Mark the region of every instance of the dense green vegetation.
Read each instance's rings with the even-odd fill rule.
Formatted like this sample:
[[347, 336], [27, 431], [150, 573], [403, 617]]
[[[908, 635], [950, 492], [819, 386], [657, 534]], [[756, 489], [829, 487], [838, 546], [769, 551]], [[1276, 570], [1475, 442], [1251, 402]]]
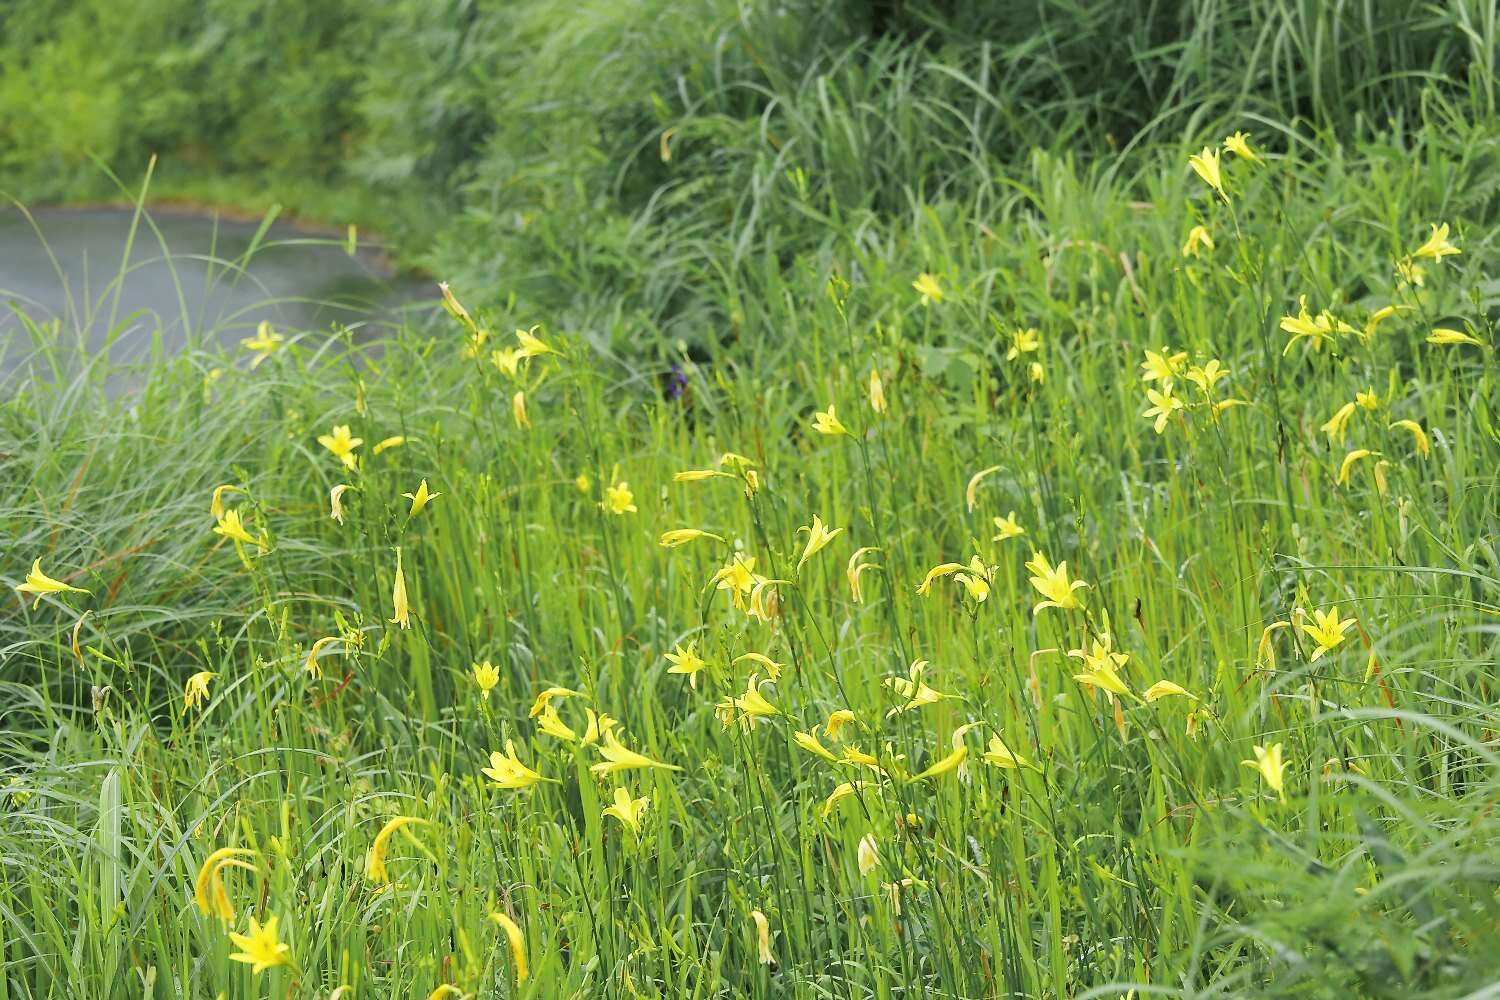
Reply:
[[[452, 280], [450, 311], [377, 342], [286, 329], [241, 350], [204, 345], [151, 363], [122, 395], [108, 365], [40, 326], [35, 378], [0, 399], [0, 581], [23, 590], [0, 609], [0, 997], [660, 996], [683, 997], [1486, 997], [1499, 975], [1500, 365], [1496, 365], [1500, 175], [1494, 3], [1180, 3], [595, 4], [564, 18], [553, 4], [71, 2], [0, 7], [0, 187], [27, 200], [135, 195], [146, 157], [161, 156], [151, 194], [268, 205], [384, 231], [406, 259]], [[1242, 129], [1251, 143], [1215, 168], [1187, 158]], [[283, 954], [233, 941], [274, 918]], [[625, 760], [610, 740], [675, 770]]]

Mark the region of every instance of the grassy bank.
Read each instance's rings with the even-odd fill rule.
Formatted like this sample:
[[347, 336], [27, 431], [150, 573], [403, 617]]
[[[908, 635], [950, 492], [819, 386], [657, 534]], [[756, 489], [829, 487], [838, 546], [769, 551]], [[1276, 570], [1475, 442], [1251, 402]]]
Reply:
[[[59, 341], [54, 378], [20, 387], [0, 415], [0, 580], [22, 588], [35, 559], [43, 578], [0, 608], [0, 997], [137, 996], [1480, 997], [1494, 984], [1500, 862], [1494, 667], [1500, 618], [1496, 123], [1482, 45], [1494, 39], [1493, 7], [1460, 3], [1400, 18], [1376, 3], [1366, 22], [1320, 5], [1199, 3], [1178, 22], [1129, 3], [1005, 26], [912, 7], [849, 8], [822, 26], [707, 6], [695, 22], [641, 4], [560, 26], [539, 7], [467, 7], [461, 58], [428, 58], [454, 19], [380, 7], [407, 35], [334, 72], [333, 104], [530, 109], [526, 116], [390, 117], [453, 142], [454, 170], [392, 184], [393, 227], [409, 204], [457, 298], [427, 326], [372, 344], [287, 330], [261, 350], [188, 352], [156, 363], [123, 398]], [[1187, 158], [1243, 127], [1251, 145], [1195, 170]], [[316, 167], [356, 176], [367, 135]], [[598, 73], [588, 88], [543, 71], [565, 61]], [[234, 940], [271, 921], [284, 951]], [[494, 86], [484, 67], [512, 66], [520, 93]], [[336, 75], [412, 80], [398, 94]], [[492, 38], [497, 64], [465, 61]]]

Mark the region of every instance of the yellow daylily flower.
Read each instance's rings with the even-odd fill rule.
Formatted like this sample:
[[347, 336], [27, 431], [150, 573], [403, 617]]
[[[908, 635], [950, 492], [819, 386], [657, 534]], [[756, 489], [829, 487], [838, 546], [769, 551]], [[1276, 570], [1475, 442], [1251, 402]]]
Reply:
[[441, 492], [430, 492], [425, 477], [420, 483], [415, 493], [402, 493], [403, 497], [412, 501], [408, 517], [415, 517], [433, 500], [443, 495]]
[[514, 348], [497, 348], [491, 352], [490, 358], [491, 362], [496, 368], [513, 379], [518, 375], [520, 362], [525, 359], [520, 349]]
[[390, 839], [395, 833], [405, 827], [413, 824], [424, 825], [430, 821], [418, 817], [399, 815], [385, 823], [374, 839], [367, 853], [365, 869], [367, 878], [377, 884], [384, 884], [390, 881], [386, 865], [386, 856], [388, 852]]
[[353, 437], [349, 425], [335, 425], [330, 434], [317, 436], [317, 441], [347, 467], [352, 470], [356, 468], [356, 459], [354, 452], [363, 442], [362, 438]]
[[812, 428], [819, 433], [832, 436], [849, 434], [847, 427], [836, 417], [835, 406], [831, 403], [825, 411], [815, 411]]
[[1449, 241], [1450, 226], [1446, 223], [1431, 225], [1431, 233], [1427, 241], [1410, 255], [1415, 258], [1429, 258], [1439, 262], [1443, 257], [1460, 254], [1462, 251]]
[[958, 769], [966, 761], [968, 751], [964, 739], [967, 732], [981, 725], [980, 721], [961, 726], [954, 730], [951, 736], [951, 752], [938, 761], [909, 779], [912, 782], [941, 777]]
[[867, 833], [859, 842], [856, 853], [857, 866], [861, 877], [865, 877], [879, 865], [879, 856], [876, 842], [873, 833]]
[[615, 515], [623, 515], [627, 513], [634, 513], [639, 511], [634, 503], [633, 493], [629, 488], [628, 483], [623, 480], [606, 488], [606, 496], [600, 505], [608, 512]]
[[831, 712], [824, 727], [825, 732], [832, 740], [839, 740], [841, 729], [850, 724], [859, 725], [857, 717], [854, 712], [848, 709], [841, 709]]
[[269, 968], [291, 964], [290, 946], [279, 941], [278, 917], [273, 915], [262, 925], [252, 916], [247, 934], [229, 933], [229, 939], [242, 951], [229, 955], [231, 960], [251, 965], [253, 974], [257, 974]]
[[34, 595], [32, 609], [37, 608], [44, 594], [69, 593], [78, 593], [91, 594], [91, 591], [69, 585], [48, 576], [41, 570], [39, 558], [34, 560], [33, 566], [22, 584], [14, 588], [19, 593]]
[[1225, 138], [1223, 145], [1225, 150], [1243, 159], [1258, 163], [1262, 162], [1258, 156], [1251, 148], [1249, 144], [1249, 134], [1242, 131], [1238, 131]]
[[525, 396], [523, 391], [517, 391], [512, 398], [512, 410], [513, 420], [518, 428], [530, 428], [532, 425], [527, 412]]
[[983, 479], [1001, 469], [1001, 465], [995, 465], [979, 470], [969, 479], [965, 491], [965, 498], [968, 512], [973, 512], [977, 499], [977, 490]]
[[222, 498], [228, 493], [238, 493], [243, 494], [247, 491], [241, 486], [230, 484], [223, 484], [215, 487], [211, 496], [210, 512], [213, 519], [217, 521], [223, 516], [225, 509]]
[[321, 676], [321, 669], [318, 663], [318, 658], [324, 648], [332, 644], [341, 641], [341, 636], [327, 636], [317, 639], [311, 646], [303, 664], [303, 668], [310, 676], [317, 678]]
[[231, 509], [226, 511], [213, 529], [214, 533], [238, 542], [262, 548], [266, 545], [263, 540], [250, 535], [244, 525], [239, 510]]
[[990, 582], [998, 566], [987, 566], [976, 553], [971, 559], [966, 572], [955, 574], [955, 580], [963, 585], [969, 597], [977, 603], [986, 602], [990, 592]]
[[996, 516], [991, 519], [998, 533], [992, 538], [992, 542], [1000, 542], [1012, 538], [1024, 536], [1026, 532], [1024, 527], [1020, 526], [1016, 519], [1016, 512], [1012, 509], [1005, 518]]
[[869, 387], [868, 392], [869, 403], [872, 411], [878, 414], [883, 414], [887, 409], [887, 402], [878, 368], [871, 368], [868, 383]]
[[903, 704], [888, 711], [887, 717], [906, 711], [923, 707], [954, 696], [937, 691], [925, 683], [923, 676], [929, 661], [918, 659], [910, 665], [908, 677], [886, 677], [882, 683], [889, 689], [905, 700]]
[[1230, 373], [1228, 369], [1224, 368], [1218, 359], [1210, 359], [1205, 365], [1190, 367], [1186, 374], [1187, 379], [1198, 387], [1206, 396], [1211, 395], [1216, 383], [1228, 377]]
[[578, 738], [577, 733], [563, 722], [555, 707], [548, 704], [537, 718], [538, 729], [541, 733], [570, 743], [577, 742]]
[[1351, 618], [1339, 620], [1338, 609], [1335, 604], [1328, 611], [1316, 610], [1312, 612], [1313, 624], [1302, 623], [1300, 629], [1311, 638], [1316, 645], [1308, 661], [1313, 663], [1343, 642], [1347, 632], [1357, 624], [1357, 619]]
[[499, 681], [499, 670], [489, 660], [482, 662], [477, 662], [472, 665], [472, 676], [484, 700], [488, 701], [491, 692], [497, 685]]
[[1333, 443], [1342, 445], [1344, 441], [1348, 422], [1355, 412], [1357, 407], [1355, 402], [1350, 402], [1342, 405], [1328, 421], [1321, 425], [1319, 429], [1327, 435]]
[[258, 325], [255, 336], [242, 339], [241, 343], [244, 348], [256, 354], [255, 358], [251, 364], [252, 369], [259, 366], [262, 362], [275, 354], [285, 342], [285, 338], [275, 333], [269, 322], [263, 320]]
[[549, 705], [552, 699], [577, 696], [581, 696], [582, 692], [558, 686], [552, 686], [543, 690], [538, 694], [529, 711], [529, 717], [534, 718], [541, 714]]
[[1291, 623], [1287, 621], [1275, 621], [1265, 627], [1260, 638], [1257, 650], [1257, 665], [1274, 670], [1276, 665], [1274, 646], [1272, 640], [1276, 631], [1291, 627]]
[[869, 782], [859, 781], [843, 782], [837, 785], [825, 800], [821, 812], [821, 818], [826, 820], [837, 802], [856, 793], [869, 785]]
[[1186, 352], [1173, 352], [1168, 348], [1164, 347], [1159, 351], [1144, 350], [1145, 359], [1141, 365], [1141, 381], [1145, 383], [1160, 382], [1164, 388], [1170, 388], [1177, 376], [1181, 374], [1186, 366], [1188, 356]]
[[1364, 327], [1363, 336], [1367, 340], [1375, 334], [1380, 323], [1386, 319], [1403, 311], [1410, 310], [1411, 306], [1391, 304], [1380, 308], [1371, 314]]
[[681, 771], [681, 767], [660, 762], [628, 749], [623, 746], [614, 732], [611, 730], [604, 733], [597, 749], [604, 760], [591, 766], [590, 771], [597, 775], [611, 774], [623, 770], [647, 768]]
[[811, 526], [804, 526], [797, 531], [808, 531], [808, 538], [803, 552], [795, 569], [799, 572], [807, 560], [827, 546], [833, 539], [843, 532], [843, 528], [828, 529], [819, 516], [814, 515]]
[[752, 726], [760, 720], [781, 715], [781, 711], [761, 693], [757, 675], [752, 674], [748, 680], [746, 691], [738, 697], [726, 697], [715, 707], [721, 722], [727, 726], [737, 719]]
[[921, 304], [925, 306], [935, 302], [940, 303], [944, 301], [945, 294], [935, 275], [922, 271], [912, 283], [912, 288], [918, 292], [921, 298]]
[[1036, 767], [1031, 762], [1021, 755], [1016, 753], [1007, 746], [1000, 736], [991, 736], [988, 747], [982, 757], [985, 762], [1003, 769], [1017, 769], [1025, 767]]
[[1379, 399], [1372, 386], [1364, 390], [1357, 391], [1355, 401], [1358, 406], [1368, 412], [1372, 412], [1379, 408]]
[[1153, 429], [1159, 435], [1163, 433], [1173, 413], [1184, 409], [1184, 403], [1172, 394], [1171, 386], [1165, 386], [1162, 391], [1146, 388], [1147, 399], [1152, 405], [1140, 415], [1146, 418], [1154, 418]]
[[378, 456], [387, 450], [404, 446], [406, 439], [403, 435], [395, 435], [383, 439], [374, 446], [372, 450], [373, 454]]
[[1254, 760], [1242, 760], [1242, 765], [1258, 771], [1265, 783], [1274, 790], [1284, 802], [1285, 797], [1284, 790], [1284, 772], [1283, 745], [1277, 742], [1268, 749], [1260, 745], [1253, 745]]
[[793, 736], [794, 742], [805, 750], [831, 763], [835, 763], [839, 760], [827, 747], [822, 744], [815, 731], [794, 731]]
[[505, 755], [493, 750], [489, 757], [490, 767], [480, 769], [481, 773], [487, 776], [501, 788], [516, 790], [525, 790], [543, 782], [556, 783], [556, 779], [547, 778], [527, 767], [519, 761], [512, 740], [507, 739], [505, 745]]
[[550, 353], [556, 353], [553, 348], [543, 342], [535, 333], [541, 327], [537, 324], [528, 330], [516, 329], [515, 335], [519, 344], [519, 350], [522, 358], [528, 358]]
[[1212, 251], [1216, 248], [1210, 232], [1203, 225], [1197, 225], [1191, 228], [1181, 251], [1182, 256], [1196, 258], [1200, 256], [1200, 246]]
[[1219, 150], [1205, 146], [1200, 153], [1189, 157], [1189, 163], [1194, 172], [1219, 195], [1228, 204], [1228, 197], [1223, 188]]
[[672, 664], [666, 672], [670, 674], [684, 674], [690, 677], [690, 686], [696, 688], [698, 674], [707, 666], [706, 662], [697, 654], [695, 641], [689, 641], [685, 649], [680, 643], [675, 646], [673, 651], [665, 654], [665, 658]]
[[1090, 586], [1081, 580], [1071, 580], [1067, 572], [1067, 562], [1062, 560], [1054, 569], [1042, 553], [1034, 550], [1032, 559], [1025, 564], [1027, 570], [1034, 574], [1028, 581], [1045, 599], [1034, 606], [1033, 611], [1034, 617], [1043, 608], [1054, 607], [1062, 610], [1082, 608], [1082, 604], [1074, 593], [1078, 589]]
[[624, 787], [617, 787], [613, 794], [613, 804], [603, 809], [603, 815], [613, 817], [636, 834], [640, 834], [640, 818], [649, 804], [649, 797], [633, 799]]
[[524, 939], [521, 929], [511, 917], [503, 912], [498, 911], [490, 915], [491, 919], [497, 923], [505, 934], [514, 967], [517, 984], [525, 982], [529, 974]]
[[855, 603], [863, 603], [863, 598], [861, 577], [864, 571], [874, 568], [878, 568], [878, 564], [866, 563], [860, 561], [866, 553], [881, 551], [878, 547], [866, 546], [858, 549], [852, 554], [846, 566], [846, 577], [849, 583], [851, 594], [851, 600]]
[[1177, 696], [1185, 697], [1191, 700], [1197, 700], [1195, 696], [1179, 685], [1169, 680], [1162, 679], [1150, 686], [1144, 693], [1144, 698], [1147, 703], [1152, 703], [1164, 697]]
[[960, 563], [951, 562], [938, 565], [929, 570], [923, 581], [916, 590], [917, 595], [926, 595], [930, 590], [932, 583], [938, 579], [964, 570], [965, 566]]
[[716, 478], [736, 478], [730, 473], [712, 469], [696, 469], [692, 470], [685, 470], [674, 473], [672, 478], [674, 482], [696, 482]]
[[1036, 328], [1017, 329], [1012, 335], [1011, 344], [1005, 356], [1007, 361], [1013, 361], [1018, 359], [1024, 354], [1036, 352], [1040, 347], [1040, 333]]
[[747, 660], [759, 664], [765, 668], [770, 680], [774, 681], [778, 679], [780, 674], [783, 669], [783, 665], [776, 662], [764, 654], [757, 652], [748, 652], [733, 659], [731, 663], [736, 665]]

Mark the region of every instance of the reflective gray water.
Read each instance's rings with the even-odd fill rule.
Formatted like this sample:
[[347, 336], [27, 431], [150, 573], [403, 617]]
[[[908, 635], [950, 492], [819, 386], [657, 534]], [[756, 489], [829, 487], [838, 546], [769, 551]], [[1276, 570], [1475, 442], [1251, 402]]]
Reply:
[[107, 351], [112, 364], [150, 361], [154, 351], [169, 353], [218, 343], [233, 351], [266, 320], [282, 335], [347, 326], [364, 336], [398, 320], [403, 309], [419, 301], [425, 310], [436, 296], [433, 283], [395, 276], [376, 247], [356, 244], [352, 255], [346, 239], [309, 233], [283, 222], [264, 224], [168, 210], [154, 210], [138, 220], [132, 210], [107, 208], [23, 210], [0, 206], [0, 380], [29, 368], [42, 371], [43, 348], [60, 338], [69, 345], [80, 340], [90, 356]]

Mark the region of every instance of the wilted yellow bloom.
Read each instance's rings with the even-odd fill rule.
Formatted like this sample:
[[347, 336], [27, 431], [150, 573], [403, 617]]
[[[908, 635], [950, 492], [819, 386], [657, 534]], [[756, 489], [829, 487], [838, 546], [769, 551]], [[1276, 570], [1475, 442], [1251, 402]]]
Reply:
[[1081, 580], [1069, 580], [1066, 561], [1060, 562], [1054, 569], [1045, 556], [1038, 551], [1034, 551], [1032, 559], [1025, 564], [1027, 570], [1034, 574], [1028, 581], [1045, 599], [1034, 606], [1033, 611], [1034, 616], [1043, 608], [1054, 607], [1062, 610], [1082, 608], [1082, 604], [1073, 592], [1089, 585]]
[[879, 865], [879, 856], [875, 839], [873, 833], [867, 833], [859, 842], [856, 854], [857, 866], [861, 877], [866, 876]]
[[1011, 344], [1005, 356], [1006, 360], [1011, 361], [1018, 359], [1024, 354], [1036, 352], [1040, 346], [1040, 332], [1034, 328], [1018, 329], [1012, 335]]
[[1003, 769], [1016, 769], [1035, 766], [1024, 757], [1011, 750], [999, 736], [991, 736], [987, 751], [982, 755], [985, 762]]
[[403, 497], [411, 501], [409, 516], [414, 517], [420, 513], [432, 500], [444, 495], [440, 492], [430, 492], [425, 477], [420, 483], [415, 493], [402, 493]]
[[1152, 405], [1142, 413], [1143, 418], [1154, 418], [1154, 431], [1159, 435], [1163, 433], [1172, 414], [1185, 408], [1183, 402], [1172, 394], [1171, 386], [1165, 386], [1161, 392], [1149, 388], [1145, 390], [1147, 398]]
[[844, 531], [843, 527], [829, 530], [817, 515], [813, 516], [812, 526], [804, 526], [797, 530], [808, 532], [808, 538], [803, 552], [795, 568], [799, 571], [809, 558], [824, 548], [838, 535]]
[[933, 302], [940, 303], [944, 300], [945, 294], [936, 277], [932, 273], [923, 272], [912, 282], [912, 286], [920, 295], [922, 305], [928, 305]]
[[1188, 356], [1186, 352], [1172, 353], [1169, 348], [1164, 347], [1160, 352], [1144, 350], [1145, 359], [1141, 365], [1141, 381], [1147, 383], [1159, 381], [1164, 388], [1170, 388], [1175, 378], [1183, 372]]
[[447, 282], [439, 282], [438, 286], [441, 292], [443, 308], [454, 318], [458, 320], [466, 327], [473, 328], [475, 324], [471, 316], [452, 292]]
[[1411, 258], [1407, 257], [1396, 261], [1395, 266], [1397, 274], [1401, 281], [1407, 285], [1418, 287], [1423, 287], [1425, 283], [1425, 270], [1421, 265], [1414, 262]]
[[238, 542], [264, 548], [265, 542], [249, 534], [244, 525], [238, 510], [231, 509], [226, 511], [213, 529], [214, 533]]
[[878, 414], [884, 413], [888, 407], [882, 383], [878, 369], [872, 367], [869, 378], [869, 387], [868, 396], [871, 409]]
[[343, 494], [351, 487], [347, 484], [340, 483], [331, 488], [329, 496], [330, 504], [330, 517], [342, 526], [344, 515], [342, 504]]
[[664, 532], [659, 539], [660, 547], [674, 548], [702, 538], [709, 538], [724, 543], [724, 538], [716, 534], [698, 529], [690, 528], [679, 528]]
[[216, 486], [212, 493], [210, 508], [211, 515], [215, 521], [219, 520], [223, 515], [225, 511], [223, 500], [224, 495], [228, 493], [245, 493], [244, 489], [238, 485], [228, 484]]
[[1431, 233], [1427, 241], [1411, 254], [1415, 258], [1428, 258], [1438, 261], [1447, 256], [1460, 254], [1461, 250], [1448, 240], [1450, 228], [1447, 223], [1431, 224]]
[[1268, 749], [1260, 745], [1253, 745], [1254, 760], [1243, 760], [1241, 764], [1258, 771], [1266, 784], [1274, 790], [1283, 801], [1285, 799], [1283, 782], [1284, 774], [1283, 745], [1277, 742]]
[[925, 576], [923, 581], [916, 590], [917, 595], [926, 595], [930, 590], [932, 583], [940, 578], [960, 572], [966, 568], [962, 563], [950, 562], [933, 567]]
[[411, 824], [428, 824], [427, 820], [416, 817], [402, 815], [394, 817], [386, 823], [377, 834], [369, 849], [366, 859], [366, 875], [369, 880], [378, 884], [383, 884], [390, 881], [386, 865], [386, 856], [388, 852], [390, 839], [399, 830]]
[[535, 331], [541, 328], [538, 324], [528, 330], [516, 329], [515, 334], [518, 341], [521, 357], [528, 358], [556, 352], [535, 335]]
[[383, 439], [374, 446], [372, 450], [374, 455], [379, 455], [388, 450], [401, 447], [406, 443], [406, 438], [401, 435], [395, 435]]
[[852, 554], [846, 566], [846, 575], [851, 591], [851, 600], [857, 603], [863, 603], [863, 598], [861, 578], [863, 572], [872, 568], [878, 568], [878, 564], [865, 563], [860, 561], [865, 554], [872, 552], [880, 551], [879, 547], [867, 546], [858, 549]]
[[1200, 246], [1205, 247], [1211, 251], [1216, 248], [1210, 232], [1202, 225], [1195, 225], [1189, 232], [1181, 252], [1183, 257], [1192, 257], [1196, 258], [1200, 256]]
[[1411, 433], [1413, 437], [1415, 446], [1420, 456], [1424, 458], [1428, 457], [1430, 453], [1430, 444], [1427, 434], [1420, 424], [1413, 420], [1403, 419], [1389, 425], [1389, 429], [1401, 428]]
[[32, 607], [34, 609], [38, 606], [43, 595], [68, 592], [90, 594], [88, 590], [71, 586], [48, 576], [41, 570], [39, 559], [35, 559], [32, 567], [23, 584], [16, 586], [16, 591], [23, 594], [28, 593], [34, 595]]
[[234, 921], [236, 913], [222, 881], [222, 869], [233, 867], [255, 872], [255, 866], [241, 859], [253, 855], [253, 850], [227, 847], [216, 850], [206, 858], [197, 875], [194, 888], [194, 901], [203, 915], [216, 917], [225, 922]]
[[973, 512], [977, 499], [977, 490], [983, 479], [1001, 469], [1001, 465], [995, 465], [976, 472], [968, 481], [965, 491], [965, 498], [968, 511]]
[[321, 676], [321, 670], [318, 663], [318, 658], [323, 649], [335, 642], [340, 642], [341, 636], [327, 636], [317, 639], [311, 646], [303, 664], [304, 670], [314, 678]]
[[1220, 154], [1219, 150], [1205, 146], [1200, 153], [1189, 157], [1189, 164], [1197, 175], [1228, 203], [1228, 199], [1222, 185], [1222, 178], [1220, 166]]
[[258, 974], [266, 969], [289, 964], [291, 960], [289, 945], [279, 942], [278, 917], [273, 915], [262, 926], [254, 917], [250, 917], [249, 934], [229, 933], [230, 940], [242, 951], [229, 955], [231, 960], [252, 965], [252, 974]]
[[1448, 346], [1464, 344], [1476, 346], [1484, 346], [1483, 342], [1472, 335], [1449, 328], [1434, 328], [1426, 339], [1427, 343], [1442, 346]]
[[512, 413], [515, 424], [521, 428], [528, 428], [532, 426], [527, 412], [525, 396], [523, 391], [517, 391], [512, 398]]
[[1045, 380], [1045, 370], [1043, 366], [1040, 362], [1032, 362], [1029, 366], [1028, 373], [1030, 382], [1037, 384], [1042, 384]]
[[1179, 685], [1169, 680], [1162, 679], [1150, 686], [1144, 694], [1145, 701], [1151, 703], [1162, 698], [1172, 696], [1181, 696], [1196, 700], [1193, 695]]
[[1016, 521], [1016, 512], [1012, 509], [1005, 518], [996, 516], [991, 519], [998, 533], [991, 539], [995, 542], [1000, 542], [1012, 538], [1024, 536], [1027, 531]]
[[706, 667], [706, 662], [696, 652], [696, 642], [690, 641], [685, 649], [680, 643], [676, 645], [673, 652], [666, 653], [665, 658], [673, 665], [667, 669], [667, 673], [674, 674], [684, 674], [690, 676], [690, 685], [695, 688], [697, 683], [697, 674]]
[[1374, 453], [1367, 449], [1356, 449], [1351, 451], [1343, 458], [1337, 478], [1337, 482], [1342, 485], [1349, 485], [1352, 468], [1358, 462], [1368, 457]]
[[554, 698], [578, 696], [582, 693], [575, 690], [557, 686], [552, 686], [545, 689], [538, 694], [529, 711], [529, 717], [534, 718], [541, 714], [549, 705]]
[[633, 501], [633, 492], [628, 488], [628, 483], [623, 480], [606, 488], [606, 494], [602, 505], [605, 510], [611, 514], [620, 515], [637, 512], [637, 508]]
[[527, 979], [529, 974], [524, 939], [521, 929], [509, 915], [497, 911], [490, 916], [501, 928], [507, 939], [509, 949], [515, 970], [516, 982], [521, 983]]
[[1254, 152], [1249, 145], [1249, 135], [1242, 131], [1237, 131], [1224, 139], [1224, 149], [1241, 158], [1258, 163], [1262, 161]]
[[555, 782], [555, 779], [550, 779], [527, 767], [519, 761], [512, 740], [506, 739], [504, 755], [496, 751], [490, 753], [490, 766], [480, 771], [502, 788], [517, 790], [528, 789], [541, 782]]
[[210, 696], [209, 683], [217, 675], [211, 671], [199, 671], [190, 676], [184, 685], [184, 713], [197, 706], [206, 703]]
[[760, 910], [753, 910], [750, 915], [755, 927], [759, 963], [767, 965], [774, 963], [774, 958], [770, 949], [769, 926], [767, 919]]
[[1314, 610], [1312, 614], [1314, 624], [1302, 623], [1300, 629], [1313, 640], [1316, 646], [1308, 661], [1314, 662], [1344, 642], [1346, 632], [1357, 624], [1357, 620], [1353, 618], [1339, 620], [1338, 609], [1336, 605], [1326, 611]]
[[845, 435], [849, 434], [847, 427], [840, 422], [836, 416], [834, 404], [829, 404], [827, 411], [816, 411], [814, 415], [813, 428], [816, 432], [827, 435]]
[[354, 452], [363, 442], [362, 438], [353, 437], [349, 425], [334, 425], [331, 434], [318, 436], [317, 441], [351, 470], [357, 466]]
[[257, 354], [251, 365], [252, 369], [275, 354], [285, 342], [285, 338], [275, 333], [269, 322], [263, 320], [258, 324], [257, 331], [254, 337], [241, 339], [241, 343], [244, 348]]
[[636, 834], [640, 834], [640, 818], [649, 804], [649, 797], [633, 799], [623, 787], [617, 787], [613, 794], [613, 804], [603, 809], [603, 815], [614, 817]]
[[390, 619], [390, 623], [397, 624], [403, 629], [410, 629], [409, 615], [410, 611], [402, 561], [401, 549], [397, 546], [396, 553], [396, 565], [392, 596], [394, 617]]
[[1257, 650], [1257, 664], [1274, 670], [1276, 663], [1273, 641], [1274, 633], [1279, 630], [1292, 627], [1289, 621], [1278, 621], [1270, 624], [1264, 628], [1260, 638]]
[[604, 760], [591, 766], [590, 771], [597, 775], [611, 774], [622, 770], [648, 768], [681, 771], [681, 767], [660, 762], [628, 749], [622, 745], [612, 729], [603, 733], [598, 750]]
[[794, 731], [793, 736], [794, 742], [805, 750], [830, 762], [837, 762], [838, 758], [826, 747], [822, 744], [815, 731]]
[[482, 698], [487, 701], [492, 690], [497, 686], [499, 679], [499, 670], [489, 660], [480, 663], [476, 662], [472, 666], [472, 676], [481, 693]]
[[1342, 445], [1344, 441], [1348, 422], [1356, 411], [1356, 403], [1350, 402], [1342, 405], [1328, 421], [1321, 425], [1319, 429], [1327, 435], [1333, 443]]

